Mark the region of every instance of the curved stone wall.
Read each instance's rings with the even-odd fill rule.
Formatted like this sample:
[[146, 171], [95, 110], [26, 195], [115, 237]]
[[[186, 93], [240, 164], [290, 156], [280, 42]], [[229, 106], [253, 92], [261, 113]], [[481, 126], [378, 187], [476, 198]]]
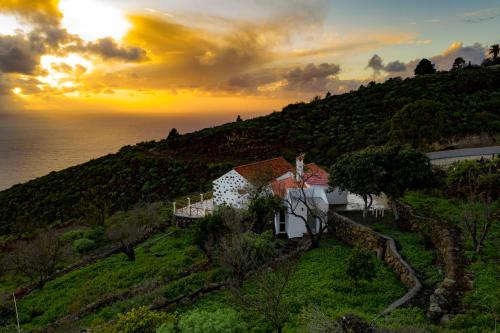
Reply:
[[452, 312], [459, 302], [464, 292], [471, 288], [471, 282], [467, 277], [465, 273], [465, 262], [464, 245], [462, 233], [458, 227], [430, 218], [420, 216], [415, 213], [411, 207], [397, 201], [396, 206], [402, 223], [406, 223], [411, 230], [422, 233], [430, 238], [445, 266], [444, 279], [437, 287], [430, 297], [430, 305], [427, 314], [430, 319], [437, 322], [445, 315]]

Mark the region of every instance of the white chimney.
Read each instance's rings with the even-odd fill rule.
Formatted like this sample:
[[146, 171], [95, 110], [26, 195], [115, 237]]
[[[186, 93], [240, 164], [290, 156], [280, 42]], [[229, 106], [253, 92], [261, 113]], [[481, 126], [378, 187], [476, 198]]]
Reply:
[[303, 180], [304, 170], [304, 154], [300, 154], [302, 155], [297, 156], [296, 161], [296, 181], [301, 181]]

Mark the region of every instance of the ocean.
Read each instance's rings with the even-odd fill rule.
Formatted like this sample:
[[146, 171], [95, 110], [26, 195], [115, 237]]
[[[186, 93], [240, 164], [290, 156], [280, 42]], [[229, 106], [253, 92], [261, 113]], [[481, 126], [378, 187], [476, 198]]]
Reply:
[[[236, 120], [237, 113], [213, 114], [201, 113], [164, 115], [160, 114], [88, 114], [66, 114], [30, 113], [19, 113], [0, 113], [0, 190], [6, 189], [15, 184], [22, 183], [58, 170], [82, 163], [94, 158], [118, 151], [122, 146], [135, 143], [165, 138], [173, 127], [177, 128], [179, 132], [184, 133]], [[244, 119], [258, 114], [243, 114]]]

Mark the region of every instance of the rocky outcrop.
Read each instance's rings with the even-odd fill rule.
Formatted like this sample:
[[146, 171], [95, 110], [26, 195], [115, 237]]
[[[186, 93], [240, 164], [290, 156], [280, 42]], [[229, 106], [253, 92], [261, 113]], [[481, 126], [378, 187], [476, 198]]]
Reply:
[[422, 285], [411, 267], [401, 256], [397, 250], [394, 240], [390, 237], [379, 233], [346, 217], [331, 211], [329, 218], [331, 223], [329, 223], [329, 231], [338, 239], [352, 246], [357, 246], [376, 253], [378, 258], [382, 260], [395, 271], [402, 283], [408, 288], [408, 292], [402, 297], [394, 302], [378, 315], [382, 316], [397, 308], [409, 303], [418, 293], [421, 289]]
[[471, 288], [471, 282], [465, 274], [465, 261], [463, 237], [459, 228], [448, 223], [441, 222], [437, 220], [417, 215], [410, 206], [397, 202], [396, 206], [400, 217], [401, 223], [405, 223], [412, 230], [425, 235], [431, 240], [444, 264], [444, 280], [439, 284], [430, 297], [430, 303], [427, 314], [430, 319], [436, 322], [440, 321], [447, 314], [452, 313], [459, 303], [462, 296], [465, 291]]

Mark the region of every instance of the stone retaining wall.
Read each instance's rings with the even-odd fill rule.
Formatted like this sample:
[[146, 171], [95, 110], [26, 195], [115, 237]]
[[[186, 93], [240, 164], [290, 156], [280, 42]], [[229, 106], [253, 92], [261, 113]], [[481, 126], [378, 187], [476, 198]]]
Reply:
[[463, 236], [459, 228], [448, 223], [444, 223], [431, 218], [423, 217], [416, 214], [410, 206], [397, 202], [396, 206], [400, 217], [401, 223], [406, 223], [409, 228], [415, 232], [419, 232], [430, 238], [445, 266], [444, 279], [437, 287], [430, 297], [430, 304], [427, 314], [429, 318], [435, 321], [439, 321], [445, 316], [453, 311], [459, 303], [462, 296], [465, 291], [471, 288], [471, 282], [465, 274], [465, 260]]
[[394, 240], [390, 237], [378, 233], [371, 229], [335, 212], [331, 212], [329, 218], [329, 231], [336, 237], [343, 242], [353, 246], [358, 246], [370, 251], [377, 253], [377, 257], [382, 260], [395, 271], [402, 283], [407, 287], [408, 291], [404, 296], [394, 302], [376, 317], [385, 315], [393, 310], [406, 304], [412, 300], [418, 293], [421, 289], [422, 285], [411, 267], [401, 256], [397, 250]]

